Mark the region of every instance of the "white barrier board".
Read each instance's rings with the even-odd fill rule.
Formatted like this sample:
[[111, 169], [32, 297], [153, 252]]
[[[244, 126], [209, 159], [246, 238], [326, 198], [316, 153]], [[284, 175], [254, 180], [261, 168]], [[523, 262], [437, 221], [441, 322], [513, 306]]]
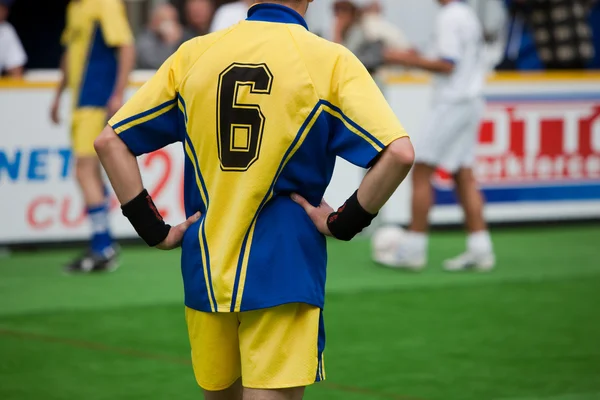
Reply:
[[[490, 221], [520, 221], [600, 217], [600, 79], [596, 77], [552, 80], [538, 78], [531, 81], [523, 79], [493, 79], [487, 89], [488, 106], [481, 129], [476, 171], [488, 201], [486, 215]], [[63, 125], [56, 127], [49, 122], [48, 109], [53, 93], [51, 86], [40, 82], [21, 85], [0, 83], [0, 243], [7, 243], [73, 240], [85, 238], [89, 232], [80, 195], [73, 179], [73, 161], [69, 147], [68, 110], [69, 98], [64, 98]], [[139, 163], [146, 184], [167, 221], [173, 224], [182, 221], [184, 217], [182, 201], [183, 153], [180, 145], [173, 145], [158, 152], [140, 158]], [[431, 92], [428, 84], [419, 80], [409, 80], [388, 86], [386, 94], [393, 108], [411, 136], [417, 136], [427, 116]], [[452, 182], [448, 175], [441, 170], [434, 180], [437, 205], [430, 220], [435, 224], [457, 223], [461, 221], [461, 213], [452, 194]], [[325, 198], [334, 206], [340, 205], [356, 188], [363, 174], [361, 170], [340, 159]], [[381, 213], [381, 221], [407, 223], [409, 219], [410, 185], [405, 183]], [[117, 237], [135, 237], [134, 232], [114, 201], [111, 215], [113, 231]]]

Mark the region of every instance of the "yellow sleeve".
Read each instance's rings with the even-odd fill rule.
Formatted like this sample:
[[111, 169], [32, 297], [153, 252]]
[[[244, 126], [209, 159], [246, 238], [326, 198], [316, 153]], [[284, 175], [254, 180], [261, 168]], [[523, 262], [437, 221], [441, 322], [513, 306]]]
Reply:
[[132, 44], [134, 40], [122, 0], [101, 0], [101, 6], [100, 15], [99, 17], [104, 39], [109, 47], [119, 47]]
[[393, 141], [402, 137], [408, 136], [404, 128], [397, 118], [370, 74], [362, 64], [351, 52], [344, 49], [339, 58], [333, 75], [331, 101], [329, 113], [335, 118], [336, 122], [331, 124], [332, 132], [330, 145], [337, 155], [356, 165], [366, 168], [370, 166], [372, 161]]
[[185, 139], [185, 104], [178, 92], [178, 79], [180, 67], [178, 61], [180, 53], [180, 49], [166, 61], [152, 78], [142, 86], [126, 104], [110, 119], [109, 124], [136, 156], [154, 151], [171, 144]]

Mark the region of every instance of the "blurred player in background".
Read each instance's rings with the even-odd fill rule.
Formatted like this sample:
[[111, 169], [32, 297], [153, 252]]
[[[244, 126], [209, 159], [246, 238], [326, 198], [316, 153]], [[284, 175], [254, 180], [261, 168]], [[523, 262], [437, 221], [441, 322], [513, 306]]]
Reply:
[[210, 29], [211, 32], [215, 32], [219, 30], [225, 29], [245, 19], [248, 8], [255, 2], [252, 0], [240, 0], [225, 4], [218, 8], [214, 15], [214, 17]]
[[165, 3], [159, 5], [152, 10], [147, 28], [137, 37], [136, 49], [137, 59], [137, 67], [141, 69], [158, 69], [177, 49], [186, 39], [185, 39], [183, 26], [179, 23], [179, 14], [176, 8], [172, 4]]
[[[346, 49], [310, 33], [303, 17], [311, 0], [258, 1], [248, 12], [248, 19], [234, 27], [186, 42], [110, 121], [95, 145], [126, 216], [147, 244], [166, 250], [181, 246], [186, 311], [195, 375], [207, 399], [242, 399], [256, 400], [301, 399], [306, 385], [325, 379], [323, 356], [325, 344], [323, 313], [326, 266], [326, 234], [348, 241], [367, 226], [410, 171], [414, 155], [409, 138], [364, 66]], [[175, 142], [184, 142], [186, 156], [185, 181], [185, 207], [188, 220], [173, 228], [165, 224], [143, 184], [135, 157]], [[336, 213], [322, 199], [333, 173], [336, 155], [369, 170], [359, 188]]]
[[[385, 49], [402, 50], [408, 50], [410, 46], [403, 32], [384, 18], [382, 5], [378, 0], [335, 0], [333, 4], [334, 23], [332, 40], [343, 45], [355, 54], [378, 81], [378, 73], [385, 64]], [[381, 88], [385, 86], [380, 83]]]
[[186, 0], [184, 10], [186, 25], [184, 36], [185, 40], [191, 39], [197, 36], [202, 36], [210, 32], [210, 27], [214, 12], [214, 4], [213, 0]]
[[385, 58], [406, 66], [420, 68], [436, 74], [433, 98], [433, 107], [426, 123], [426, 130], [415, 140], [416, 162], [413, 173], [412, 221], [406, 236], [395, 253], [377, 261], [390, 266], [418, 269], [426, 266], [428, 241], [428, 215], [433, 202], [432, 177], [437, 168], [441, 167], [452, 175], [456, 185], [456, 191], [465, 214], [468, 235], [466, 252], [455, 258], [445, 261], [445, 268], [449, 270], [461, 270], [472, 267], [483, 270], [489, 270], [496, 264], [491, 240], [483, 214], [484, 201], [474, 176], [472, 168], [474, 161], [480, 123], [484, 110], [483, 89], [487, 71], [482, 28], [476, 15], [466, 2], [454, 0], [437, 0], [442, 6], [436, 21], [436, 58], [426, 58], [415, 52], [388, 51]]
[[108, 118], [122, 106], [129, 75], [135, 63], [134, 42], [122, 0], [72, 0], [67, 7], [66, 26], [61, 40], [65, 48], [61, 63], [62, 78], [58, 87], [51, 109], [51, 117], [54, 123], [59, 123], [60, 97], [66, 87], [70, 89], [72, 104], [71, 138], [75, 161], [75, 175], [83, 196], [92, 229], [92, 235], [89, 248], [84, 255], [76, 259], [66, 267], [66, 272], [83, 272], [111, 270], [116, 267], [117, 256], [115, 246], [109, 230], [109, 208], [107, 194], [99, 161], [93, 147], [93, 142], [106, 124]]
[[27, 61], [27, 57], [20, 40], [13, 26], [7, 20], [9, 9], [14, 0], [0, 0], [0, 76], [5, 74], [13, 78], [21, 78], [23, 75], [24, 67]]

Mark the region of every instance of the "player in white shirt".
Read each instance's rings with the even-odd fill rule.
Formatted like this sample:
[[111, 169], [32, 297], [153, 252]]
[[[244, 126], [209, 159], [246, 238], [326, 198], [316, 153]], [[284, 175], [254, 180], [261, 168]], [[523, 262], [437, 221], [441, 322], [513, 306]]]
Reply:
[[9, 8], [15, 0], [0, 0], [0, 74], [5, 73], [9, 76], [16, 78], [22, 77], [24, 65], [27, 63], [27, 57], [19, 38], [14, 28], [7, 20]]
[[435, 74], [432, 110], [426, 122], [424, 131], [415, 141], [416, 160], [413, 175], [412, 221], [408, 231], [396, 251], [376, 261], [388, 266], [419, 269], [425, 266], [427, 261], [428, 229], [428, 215], [433, 202], [431, 179], [438, 166], [453, 174], [457, 194], [465, 214], [466, 228], [468, 232], [466, 252], [455, 258], [443, 262], [447, 270], [461, 270], [473, 267], [480, 270], [489, 270], [496, 264], [492, 243], [483, 214], [484, 201], [474, 176], [472, 168], [475, 158], [478, 130], [484, 110], [483, 90], [487, 69], [484, 51], [484, 40], [481, 25], [476, 15], [469, 5], [460, 0], [437, 0], [442, 6], [436, 21], [436, 54], [434, 58], [426, 58], [414, 52], [387, 51], [386, 60], [407, 66], [426, 70]]
[[220, 30], [225, 29], [241, 21], [246, 19], [247, 14], [249, 7], [253, 4], [253, 0], [240, 0], [231, 3], [225, 4], [218, 8], [215, 14], [210, 28], [210, 32], [214, 32]]

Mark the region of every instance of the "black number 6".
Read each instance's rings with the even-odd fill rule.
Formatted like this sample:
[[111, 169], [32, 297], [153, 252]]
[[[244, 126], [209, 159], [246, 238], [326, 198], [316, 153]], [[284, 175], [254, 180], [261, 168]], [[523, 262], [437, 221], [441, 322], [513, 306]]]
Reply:
[[221, 167], [224, 171], [246, 171], [259, 157], [263, 132], [266, 119], [259, 105], [238, 102], [238, 92], [241, 86], [249, 86], [251, 94], [270, 94], [272, 85], [273, 77], [266, 64], [248, 64], [234, 63], [220, 74], [217, 97], [217, 136], [218, 150]]

